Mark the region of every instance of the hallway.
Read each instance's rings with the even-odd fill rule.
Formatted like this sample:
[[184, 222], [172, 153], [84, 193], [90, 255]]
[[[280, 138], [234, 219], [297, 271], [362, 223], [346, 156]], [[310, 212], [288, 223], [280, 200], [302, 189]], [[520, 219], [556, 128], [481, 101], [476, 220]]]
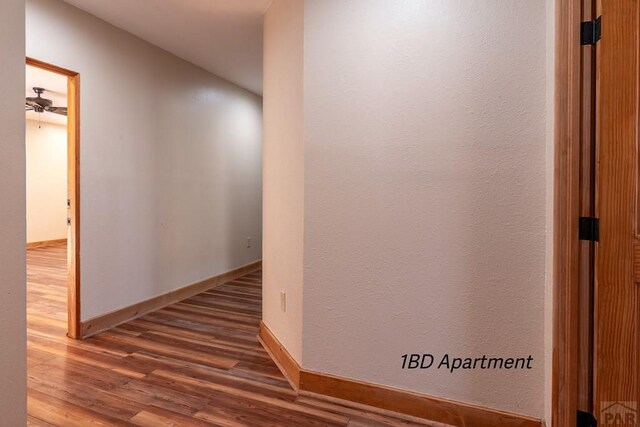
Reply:
[[261, 313], [261, 272], [256, 272], [155, 312], [83, 341], [66, 338], [66, 245], [28, 250], [28, 424], [35, 426], [136, 425], [157, 426], [401, 426], [428, 425], [393, 418], [296, 394], [256, 339]]

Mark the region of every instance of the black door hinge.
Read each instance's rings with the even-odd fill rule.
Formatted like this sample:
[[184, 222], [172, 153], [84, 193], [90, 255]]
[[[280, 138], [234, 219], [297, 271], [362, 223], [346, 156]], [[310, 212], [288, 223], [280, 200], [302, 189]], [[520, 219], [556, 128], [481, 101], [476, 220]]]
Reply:
[[588, 217], [579, 217], [579, 239], [584, 240], [597, 242], [599, 238], [599, 222], [598, 218]]
[[601, 38], [601, 17], [599, 17], [593, 21], [587, 21], [581, 23], [581, 45], [593, 45], [597, 43]]
[[597, 421], [595, 417], [590, 413], [582, 411], [577, 411], [577, 427], [597, 427]]

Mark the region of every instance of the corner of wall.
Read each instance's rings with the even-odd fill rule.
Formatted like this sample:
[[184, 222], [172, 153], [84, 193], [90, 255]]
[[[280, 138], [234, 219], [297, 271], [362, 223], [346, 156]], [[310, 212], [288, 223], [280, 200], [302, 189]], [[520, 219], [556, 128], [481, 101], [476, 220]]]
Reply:
[[304, 163], [303, 110], [302, 94], [303, 88], [302, 63], [303, 25], [303, 2], [295, 0], [273, 0], [264, 16], [264, 43], [263, 164], [263, 321], [298, 364], [302, 364], [303, 282], [304, 182]]
[[25, 64], [25, 20], [24, 0], [3, 0], [0, 4], [0, 27], [2, 31], [0, 38], [0, 50], [2, 57], [0, 68], [0, 153], [2, 164], [0, 168], [0, 194], [2, 198], [0, 213], [3, 223], [0, 229], [0, 270], [2, 274], [2, 286], [0, 290], [0, 341], [2, 348], [0, 359], [0, 425], [7, 426], [25, 425], [26, 419], [26, 292], [25, 288], [26, 274], [25, 245], [26, 241], [25, 190], [25, 175], [24, 112], [22, 105], [24, 98]]

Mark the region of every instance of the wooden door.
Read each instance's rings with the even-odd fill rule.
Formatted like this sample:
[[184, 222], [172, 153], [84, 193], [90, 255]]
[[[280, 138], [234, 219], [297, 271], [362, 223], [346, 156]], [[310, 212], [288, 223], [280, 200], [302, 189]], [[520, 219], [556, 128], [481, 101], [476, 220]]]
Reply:
[[640, 104], [638, 94], [639, 64], [640, 0], [601, 0], [599, 7], [602, 18], [602, 37], [597, 47], [597, 126], [596, 210], [600, 221], [600, 237], [596, 246], [594, 346], [594, 410], [599, 425], [636, 426], [638, 422], [640, 372], [639, 365], [640, 356], [639, 345], [640, 227], [638, 174], [639, 166], [638, 112]]

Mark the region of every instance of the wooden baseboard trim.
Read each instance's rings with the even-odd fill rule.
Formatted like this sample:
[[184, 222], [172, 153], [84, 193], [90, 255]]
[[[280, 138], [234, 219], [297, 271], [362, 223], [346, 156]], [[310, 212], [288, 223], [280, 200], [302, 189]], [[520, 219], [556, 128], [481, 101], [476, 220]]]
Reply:
[[468, 404], [430, 396], [408, 391], [307, 370], [300, 367], [265, 324], [261, 323], [258, 338], [279, 368], [295, 389], [302, 394], [312, 394], [368, 406], [409, 416], [459, 427], [543, 427], [543, 422], [538, 419], [481, 406]]
[[537, 419], [484, 407], [430, 396], [394, 388], [306, 370], [302, 370], [300, 374], [300, 390], [358, 403], [454, 426], [465, 427], [469, 426], [478, 427], [542, 427], [542, 422]]
[[59, 239], [42, 241], [30, 242], [26, 244], [26, 248], [29, 249], [33, 249], [35, 248], [51, 246], [64, 244], [68, 243], [66, 238], [62, 239]]
[[87, 338], [94, 335], [149, 313], [203, 292], [217, 286], [235, 279], [256, 270], [260, 269], [262, 265], [262, 261], [257, 261], [238, 268], [204, 280], [129, 306], [81, 322], [81, 338]]
[[267, 352], [296, 392], [299, 388], [301, 370], [299, 365], [286, 349], [279, 341], [265, 324], [261, 320], [258, 339]]

